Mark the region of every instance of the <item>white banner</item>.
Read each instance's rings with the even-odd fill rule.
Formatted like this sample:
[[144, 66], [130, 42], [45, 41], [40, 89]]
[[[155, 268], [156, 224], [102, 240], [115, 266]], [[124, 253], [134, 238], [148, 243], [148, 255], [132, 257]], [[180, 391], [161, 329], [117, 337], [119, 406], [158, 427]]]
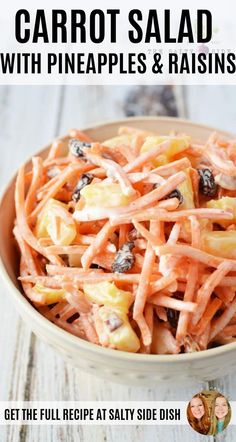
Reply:
[[[106, 401], [56, 402], [44, 402], [40, 401], [24, 402], [6, 402], [2, 401], [0, 404], [0, 425], [99, 425], [188, 425], [187, 417], [186, 413], [188, 402], [182, 401]], [[230, 424], [236, 425], [236, 401], [230, 402], [232, 413]]]
[[61, 0], [24, 1], [22, 8], [16, 0], [11, 0], [1, 5], [0, 20], [0, 84], [111, 84], [236, 84], [236, 54], [235, 3], [230, 0], [225, 0], [224, 5], [214, 0], [205, 1], [201, 0], [191, 2], [184, 0], [177, 1], [149, 0], [143, 2], [139, 0], [130, 0], [130, 2], [101, 0], [98, 5], [95, 0], [78, 1], [70, 0], [66, 3]]

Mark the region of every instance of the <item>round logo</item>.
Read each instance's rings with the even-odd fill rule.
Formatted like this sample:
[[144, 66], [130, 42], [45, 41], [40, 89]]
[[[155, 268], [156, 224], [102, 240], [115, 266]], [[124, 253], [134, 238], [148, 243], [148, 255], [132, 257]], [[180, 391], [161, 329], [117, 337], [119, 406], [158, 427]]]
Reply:
[[194, 395], [188, 404], [187, 409], [187, 418], [190, 425], [194, 430], [201, 434], [206, 435], [215, 435], [220, 433], [225, 430], [229, 423], [231, 418], [231, 408], [228, 399], [222, 394], [218, 391], [214, 390], [205, 390], [201, 392]]

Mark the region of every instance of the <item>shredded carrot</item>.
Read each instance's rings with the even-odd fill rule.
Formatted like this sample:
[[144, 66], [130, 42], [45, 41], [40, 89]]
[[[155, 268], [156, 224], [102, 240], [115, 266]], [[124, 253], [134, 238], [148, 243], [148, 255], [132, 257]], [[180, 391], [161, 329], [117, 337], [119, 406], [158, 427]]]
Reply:
[[13, 230], [13, 232], [19, 247], [20, 248], [21, 256], [24, 257], [24, 263], [26, 263], [28, 272], [33, 275], [37, 275], [38, 273], [35, 261], [33, 257], [32, 250], [27, 243], [22, 237], [20, 234], [19, 228], [16, 225]]
[[236, 326], [235, 324], [233, 325], [228, 325], [221, 330], [214, 338], [214, 339], [217, 343], [220, 339], [225, 338], [223, 339], [231, 338], [235, 336], [236, 336]]
[[43, 165], [42, 158], [38, 157], [34, 157], [32, 158], [33, 170], [33, 174], [29, 190], [28, 191], [25, 201], [25, 209], [26, 217], [33, 210], [36, 204], [37, 200], [37, 189], [42, 185], [43, 181]]
[[[147, 325], [150, 331], [151, 337], [153, 333], [153, 306], [150, 304], [146, 304], [144, 312], [144, 317]], [[146, 352], [147, 354], [151, 352], [151, 342], [149, 345], [145, 346], [144, 345], [145, 350], [145, 354]]]
[[198, 336], [198, 344], [201, 350], [206, 350], [209, 342], [209, 340], [211, 325], [209, 321], [205, 328], [203, 332]]
[[170, 145], [170, 141], [166, 141], [156, 146], [152, 149], [146, 152], [141, 154], [132, 162], [124, 167], [124, 169], [126, 173], [134, 171], [139, 169], [144, 166], [147, 162], [151, 162], [150, 161], [166, 151]]
[[170, 233], [167, 243], [170, 244], [175, 244], [178, 240], [180, 232], [181, 226], [181, 224], [177, 222], [176, 222], [173, 227]]
[[[199, 277], [199, 267], [198, 263], [193, 261], [190, 265], [188, 272], [186, 285], [184, 293], [184, 297], [183, 300], [188, 302], [194, 300], [194, 297], [198, 279]], [[190, 316], [188, 312], [181, 311], [180, 313], [176, 333], [176, 339], [180, 342], [187, 336], [188, 324], [189, 324]], [[190, 218], [192, 245], [194, 247], [199, 248], [201, 240], [200, 237], [200, 225], [198, 221], [195, 216], [191, 216]]]
[[[195, 289], [197, 283], [198, 273], [198, 268], [196, 264], [194, 266], [194, 264], [190, 266], [190, 267], [187, 280], [186, 288], [184, 294], [184, 301], [186, 302], [190, 302], [192, 301], [194, 297]], [[176, 334], [176, 338], [179, 342], [180, 341], [187, 335], [187, 331], [189, 320], [189, 313], [187, 312], [181, 311], [179, 317], [179, 319]]]
[[[111, 210], [110, 217], [110, 221], [112, 225], [116, 225], [125, 224], [129, 222], [130, 217], [138, 221], [158, 220], [168, 222], [176, 222], [184, 220], [191, 216], [195, 216], [199, 219], [206, 219], [223, 220], [232, 219], [233, 216], [231, 212], [227, 212], [220, 209], [208, 209], [204, 208], [175, 211], [168, 212], [162, 208], [157, 207], [153, 208], [148, 208], [145, 210], [140, 210], [149, 205], [149, 203], [146, 204], [142, 201], [139, 205], [140, 207], [134, 207], [133, 211], [128, 212], [123, 214], [117, 210], [114, 214]], [[107, 218], [110, 215], [106, 214]]]
[[[149, 346], [152, 340], [151, 335], [149, 328], [143, 316], [143, 312], [149, 289], [152, 270], [152, 268], [155, 262], [155, 253], [152, 247], [148, 241], [147, 249], [145, 255], [142, 269], [140, 277], [140, 281], [137, 290], [133, 310], [133, 316], [140, 328], [141, 333], [143, 342], [145, 346]], [[154, 222], [150, 222], [150, 233], [154, 236], [158, 230], [158, 225]]]
[[172, 273], [170, 273], [166, 276], [161, 277], [160, 279], [152, 283], [151, 284], [149, 295], [150, 296], [151, 296], [157, 292], [162, 290], [168, 287], [168, 289], [171, 284], [172, 286], [172, 283], [176, 282], [177, 276], [174, 272]]
[[160, 306], [156, 306], [155, 308], [155, 312], [156, 312], [158, 318], [163, 321], [166, 322], [168, 321], [166, 310], [165, 308]]
[[29, 217], [29, 221], [30, 223], [34, 223], [38, 215], [49, 199], [54, 197], [54, 196], [69, 179], [75, 175], [79, 173], [83, 173], [91, 169], [91, 166], [84, 165], [83, 167], [82, 167], [78, 165], [74, 165], [71, 164], [60, 174], [60, 178], [57, 179], [54, 185], [50, 188], [45, 196], [40, 202], [35, 209], [34, 209]]
[[163, 177], [168, 177], [182, 170], [184, 170], [191, 166], [191, 164], [188, 158], [182, 158], [182, 159], [171, 162], [168, 164], [161, 166], [160, 166], [150, 172], [155, 173], [155, 172], [159, 175]]
[[[51, 265], [47, 265], [46, 268], [48, 275], [52, 276], [56, 275], [67, 276], [83, 280], [87, 277], [92, 281], [94, 280], [95, 283], [101, 281], [113, 281], [111, 280], [123, 282], [132, 283], [136, 284], [140, 278], [140, 274], [130, 273], [113, 273], [105, 272], [101, 269], [89, 269], [87, 272], [83, 269], [75, 267], [74, 268], [70, 267], [66, 267]], [[151, 281], [155, 281], [161, 278], [159, 274], [153, 273], [151, 276]]]
[[127, 225], [123, 225], [120, 227], [119, 238], [119, 250], [127, 241], [127, 236], [130, 229], [130, 224], [125, 224]]
[[153, 245], [157, 246], [161, 244], [163, 244], [162, 243], [161, 239], [157, 236], [153, 234], [137, 221], [133, 220], [133, 224], [137, 231], [148, 241], [150, 241], [150, 244]]
[[178, 299], [175, 299], [172, 297], [161, 294], [157, 294], [155, 295], [154, 295], [149, 298], [149, 302], [156, 305], [161, 306], [179, 311], [185, 311], [193, 313], [195, 310], [196, 312], [197, 305], [196, 303], [188, 301], [182, 301]]
[[199, 191], [198, 193], [199, 185], [199, 180], [200, 178], [198, 173], [197, 170], [191, 167], [190, 169], [189, 167], [189, 172], [191, 180], [194, 196], [195, 207], [199, 207]]
[[[36, 292], [37, 291], [33, 290], [32, 285], [31, 283], [25, 282], [22, 281], [21, 283], [24, 291], [26, 295], [32, 302], [38, 306], [40, 305], [44, 305], [45, 303], [45, 298], [44, 294]], [[20, 273], [21, 277], [27, 276], [30, 271], [22, 254], [20, 261]]]
[[[133, 127], [121, 127], [114, 139], [93, 141], [87, 133], [76, 129], [71, 130], [68, 137], [52, 142], [47, 155], [33, 157], [31, 167], [20, 167], [16, 181], [15, 192], [16, 218], [13, 231], [20, 252], [19, 279], [26, 296], [47, 319], [77, 337], [105, 347], [148, 354], [170, 354], [206, 350], [214, 343], [223, 344], [236, 341], [236, 259], [232, 259], [228, 235], [236, 230], [236, 222], [233, 199], [236, 195], [234, 180], [236, 173], [235, 140], [227, 140], [214, 132], [205, 143], [172, 131], [160, 144], [153, 133], [140, 129]], [[216, 243], [208, 246], [207, 235], [217, 231]], [[71, 137], [79, 142], [70, 150]], [[98, 183], [101, 205], [96, 200]], [[208, 206], [209, 199], [216, 203], [213, 209]], [[91, 183], [86, 192], [80, 191]], [[226, 204], [225, 196], [230, 197]], [[220, 249], [224, 250], [223, 258]]]
[[[223, 278], [219, 284], [219, 286], [227, 287], [236, 287], [236, 276], [227, 276]], [[204, 274], [203, 276], [202, 274], [201, 282], [206, 282], [204, 281], [208, 278], [209, 274]]]
[[165, 181], [165, 179], [158, 175], [150, 172], [134, 172], [127, 174], [128, 178], [129, 178], [130, 182], [134, 184], [142, 181], [143, 183], [160, 184], [164, 183]]
[[[223, 282], [221, 282], [218, 287], [215, 288], [214, 291], [216, 295], [220, 298], [225, 305], [228, 305], [234, 299], [236, 288], [234, 287], [222, 286], [221, 288], [220, 284]], [[224, 277], [222, 281], [225, 279]]]
[[183, 172], [179, 172], [171, 177], [158, 187], [147, 194], [142, 196], [131, 202], [128, 206], [119, 208], [114, 211], [110, 217], [111, 221], [115, 224], [116, 221], [112, 219], [117, 217], [119, 223], [121, 217], [126, 215], [127, 220], [127, 215], [130, 216], [135, 215], [135, 212], [148, 207], [152, 206], [159, 200], [163, 198], [178, 186], [182, 182], [187, 178]]
[[95, 329], [98, 336], [99, 342], [101, 345], [106, 347], [109, 346], [109, 338], [104, 326], [104, 324], [99, 314], [99, 307], [96, 305], [94, 305], [93, 308], [93, 316]]
[[152, 352], [152, 353], [157, 354], [178, 354], [180, 351], [180, 347], [176, 340], [169, 329], [167, 328], [166, 324], [164, 324], [159, 321], [157, 321], [154, 325], [154, 329], [152, 347], [151, 346]]
[[181, 256], [185, 256], [192, 259], [203, 263], [207, 266], [212, 267], [218, 267], [219, 264], [226, 262], [231, 264], [231, 270], [236, 272], [236, 260], [227, 259], [216, 256], [190, 246], [184, 244], [178, 245], [165, 245], [156, 247], [156, 252], [158, 256], [165, 255], [169, 253], [172, 254], [176, 254]]
[[222, 305], [222, 301], [220, 299], [216, 298], [215, 298], [209, 302], [206, 309], [197, 325], [192, 329], [192, 333], [198, 335], [202, 334], [209, 323], [214, 316], [215, 314], [221, 306]]
[[220, 172], [224, 173], [229, 176], [235, 176], [236, 174], [236, 168], [233, 162], [228, 158], [224, 149], [220, 149], [215, 146], [211, 145], [206, 149], [205, 154], [215, 168]]
[[192, 209], [182, 210], [174, 212], [168, 212], [163, 210], [153, 209], [147, 209], [146, 212], [139, 212], [139, 214], [134, 214], [134, 218], [140, 221], [148, 220], [153, 219], [157, 219], [162, 220], [168, 222], [175, 222], [180, 221], [187, 218], [191, 216], [195, 216], [199, 219], [211, 219], [218, 220], [232, 219], [232, 213], [224, 211], [220, 209], [212, 209], [201, 208], [197, 209]]
[[[132, 209], [132, 205], [129, 211], [127, 206], [127, 213], [122, 214], [122, 208], [118, 209], [111, 209], [100, 207], [86, 207], [81, 210], [75, 210], [73, 217], [79, 222], [94, 221], [100, 220], [109, 219], [112, 225], [116, 225], [129, 224], [132, 217], [138, 218], [137, 214], [141, 213], [138, 208]], [[154, 216], [152, 214], [154, 212], [145, 211], [143, 218], [148, 218], [159, 219], [166, 211], [164, 210], [175, 210], [179, 206], [179, 202], [176, 197], [165, 201], [161, 201], [156, 203], [157, 210]], [[137, 202], [137, 205], [145, 206], [147, 204], [152, 204], [140, 199], [134, 201]], [[173, 218], [182, 219], [181, 215], [178, 213], [174, 213]], [[148, 216], [150, 212], [152, 216]], [[222, 214], [219, 218], [223, 218]], [[218, 214], [216, 211], [216, 218]], [[155, 196], [152, 198], [155, 199]]]
[[83, 313], [88, 313], [91, 309], [91, 305], [85, 297], [84, 293], [75, 288], [72, 283], [68, 282], [66, 282], [62, 284], [62, 288], [66, 291], [66, 296], [65, 296], [69, 304], [77, 310], [80, 314]]
[[82, 256], [81, 261], [82, 265], [85, 270], [88, 269], [92, 262], [93, 258], [93, 257], [100, 253], [102, 249], [107, 242], [108, 240], [115, 230], [116, 229], [112, 226], [111, 226], [109, 222], [107, 222], [100, 231], [97, 236], [90, 245]]
[[[173, 275], [175, 275], [175, 281], [173, 281], [169, 287], [168, 286], [169, 291], [174, 292], [177, 290], [177, 275], [179, 275], [179, 268], [181, 260], [181, 258], [177, 256], [167, 255], [160, 257], [159, 262], [159, 269], [163, 276], [166, 277]], [[180, 230], [180, 225], [179, 223], [175, 223], [170, 232], [169, 237], [167, 241], [168, 244], [173, 244], [177, 242], [179, 236]], [[165, 241], [165, 237], [163, 237], [163, 244]]]
[[161, 208], [167, 210], [174, 210], [178, 208], [179, 206], [179, 202], [178, 198], [171, 198], [161, 201], [159, 201], [156, 206], [159, 208]]
[[61, 261], [54, 255], [48, 254], [45, 248], [41, 247], [32, 232], [27, 222], [24, 206], [24, 195], [25, 191], [24, 178], [24, 166], [21, 166], [19, 170], [16, 182], [15, 192], [15, 196], [16, 216], [18, 227], [21, 235], [27, 244], [39, 253], [44, 256], [50, 261], [55, 264], [61, 264]]
[[128, 178], [128, 177], [120, 165], [116, 163], [116, 162], [109, 159], [106, 159], [93, 152], [93, 150], [96, 150], [97, 143], [93, 144], [91, 149], [86, 148], [84, 150], [89, 161], [98, 166], [100, 166], [105, 169], [109, 177], [113, 177], [117, 179], [119, 182], [123, 192], [125, 195], [134, 196], [136, 195], [136, 192], [132, 186]]
[[58, 157], [62, 154], [63, 142], [62, 140], [58, 139], [53, 142], [49, 150], [48, 156], [46, 161], [54, 159]]
[[224, 329], [224, 327], [228, 324], [235, 313], [236, 311], [236, 298], [234, 298], [234, 299], [226, 308], [219, 318], [216, 319], [212, 321], [211, 328], [210, 336], [209, 338], [211, 342], [219, 332]]
[[56, 167], [61, 167], [66, 166], [71, 163], [71, 159], [68, 157], [61, 157], [59, 158], [47, 159], [43, 161], [44, 167], [45, 167], [49, 170], [51, 168], [55, 166]]
[[72, 129], [70, 130], [69, 131], [69, 135], [71, 138], [75, 138], [80, 140], [81, 141], [88, 142], [88, 143], [92, 142], [92, 139], [84, 132], [77, 129]]
[[144, 139], [145, 137], [153, 134], [151, 132], [142, 130], [135, 127], [125, 126], [120, 126], [118, 130], [118, 134], [120, 135], [125, 134], [138, 136], [137, 135], [143, 136]]
[[82, 313], [80, 316], [80, 319], [83, 326], [83, 328], [88, 340], [93, 343], [96, 344], [100, 343], [99, 342], [98, 336], [96, 332], [96, 330], [93, 324], [92, 318], [87, 314]]
[[195, 326], [202, 316], [206, 308], [207, 304], [214, 289], [219, 283], [222, 278], [232, 269], [232, 267], [231, 263], [226, 261], [227, 262], [222, 262], [218, 267], [208, 278], [198, 291], [196, 299], [198, 306], [197, 310], [194, 315], [192, 319], [192, 325]]
[[138, 133], [134, 136], [133, 149], [134, 155], [135, 157], [139, 155], [140, 153], [141, 148], [143, 144], [145, 138], [145, 134], [143, 133]]

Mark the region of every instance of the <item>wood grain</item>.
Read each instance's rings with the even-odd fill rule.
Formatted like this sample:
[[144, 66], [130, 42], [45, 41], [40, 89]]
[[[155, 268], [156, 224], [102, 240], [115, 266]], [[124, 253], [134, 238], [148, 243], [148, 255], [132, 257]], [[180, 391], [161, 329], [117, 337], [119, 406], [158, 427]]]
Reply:
[[[60, 93], [60, 88], [54, 88], [30, 87], [26, 88], [20, 87], [13, 88], [0, 87], [0, 142], [1, 150], [0, 173], [0, 187], [4, 186], [20, 164], [24, 160], [55, 135], [56, 118]], [[30, 397], [30, 386], [29, 379], [33, 360], [35, 336], [31, 333], [20, 319], [12, 304], [8, 300], [6, 288], [1, 283], [0, 290], [0, 308], [3, 313], [1, 320], [0, 346], [1, 350], [0, 367], [1, 376], [0, 385], [0, 397], [4, 400], [23, 400]], [[18, 426], [5, 428], [0, 430], [1, 434], [0, 440], [7, 441], [23, 441], [21, 428]], [[45, 107], [50, 106], [51, 112], [46, 115]]]
[[236, 91], [235, 86], [186, 86], [184, 89], [186, 116], [190, 119], [194, 121], [218, 128], [219, 129], [228, 131], [234, 134], [236, 133], [236, 110], [235, 103]]

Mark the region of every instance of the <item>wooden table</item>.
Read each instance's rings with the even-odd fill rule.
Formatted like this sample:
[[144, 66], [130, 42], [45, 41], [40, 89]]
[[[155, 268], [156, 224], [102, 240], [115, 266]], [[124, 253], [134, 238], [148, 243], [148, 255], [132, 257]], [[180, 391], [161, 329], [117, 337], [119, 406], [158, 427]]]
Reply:
[[[236, 133], [236, 87], [218, 86], [185, 87], [159, 89], [142, 87], [131, 87], [90, 86], [86, 87], [68, 86], [28, 86], [8, 87], [0, 86], [0, 185], [4, 185], [20, 163], [30, 156], [39, 148], [58, 135], [63, 135], [70, 128], [122, 117], [126, 115], [153, 114], [174, 114], [234, 132]], [[222, 367], [222, 378], [210, 383], [193, 383], [188, 389], [184, 385], [172, 387], [166, 385], [148, 389], [129, 387], [101, 380], [73, 368], [67, 363], [52, 349], [35, 337], [19, 317], [12, 304], [8, 302], [8, 292], [1, 282], [0, 305], [1, 314], [0, 331], [0, 400], [159, 400], [188, 400], [203, 388], [216, 387], [232, 400], [236, 400], [236, 375], [224, 377], [224, 367]], [[158, 441], [165, 442], [210, 441], [214, 438], [197, 435], [189, 427], [121, 426], [106, 427], [100, 426], [94, 427], [64, 426], [60, 427], [44, 426], [12, 426], [0, 428], [0, 440], [4, 442], [18, 442], [99, 441]], [[231, 426], [219, 439], [231, 442], [235, 440], [234, 432]]]

